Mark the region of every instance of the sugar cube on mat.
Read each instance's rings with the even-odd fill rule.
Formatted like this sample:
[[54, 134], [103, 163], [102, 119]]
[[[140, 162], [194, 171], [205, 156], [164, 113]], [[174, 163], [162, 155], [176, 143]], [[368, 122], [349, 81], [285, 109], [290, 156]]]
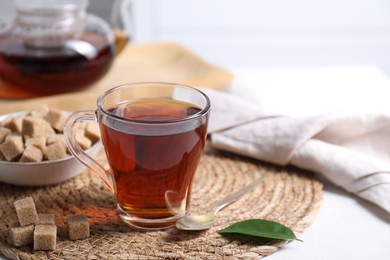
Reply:
[[43, 157], [43, 153], [40, 149], [36, 147], [31, 145], [32, 146], [27, 146], [24, 151], [20, 160], [20, 162], [38, 162], [42, 161]]
[[82, 214], [78, 214], [76, 215], [68, 216], [66, 220], [67, 220], [68, 230], [68, 235], [70, 240], [75, 240], [87, 238], [90, 236], [89, 222], [88, 221], [86, 215]]
[[22, 246], [29, 245], [33, 243], [33, 239], [34, 225], [26, 225], [28, 226], [24, 226], [10, 227], [9, 232], [10, 239], [12, 244], [17, 247]]
[[35, 224], [44, 225], [54, 225], [55, 223], [55, 215], [53, 214], [38, 214], [38, 222]]
[[44, 156], [49, 160], [54, 160], [65, 157], [67, 155], [66, 150], [66, 148], [64, 144], [60, 142], [56, 142], [44, 148]]
[[36, 223], [38, 220], [38, 215], [36, 209], [35, 204], [32, 198], [33, 197], [25, 197], [27, 198], [20, 199], [14, 202], [14, 204], [18, 218], [19, 222], [21, 226], [24, 226]]
[[50, 109], [46, 115], [45, 117], [46, 121], [50, 123], [51, 126], [55, 129], [60, 132], [63, 132], [64, 126], [65, 126], [66, 116], [63, 112], [57, 109]]
[[23, 141], [22, 136], [18, 135], [8, 135], [5, 140], [1, 145], [0, 143], [0, 150], [6, 159], [7, 161], [11, 161], [23, 153], [24, 149]]
[[57, 230], [57, 226], [55, 225], [36, 225], [34, 230], [33, 237], [33, 244], [34, 250], [54, 250], [56, 247]]

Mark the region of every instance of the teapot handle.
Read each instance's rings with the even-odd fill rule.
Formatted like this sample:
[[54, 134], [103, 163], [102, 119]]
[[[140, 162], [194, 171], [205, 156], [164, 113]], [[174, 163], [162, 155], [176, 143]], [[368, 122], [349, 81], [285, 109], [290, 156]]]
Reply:
[[91, 110], [82, 110], [71, 113], [66, 122], [64, 130], [65, 139], [68, 148], [72, 155], [73, 155], [82, 163], [86, 166], [102, 180], [106, 185], [112, 193], [115, 193], [112, 177], [109, 171], [105, 170], [103, 166], [90, 156], [81, 148], [76, 139], [76, 133], [74, 130], [74, 126], [77, 122], [84, 121], [93, 121], [97, 122], [95, 111]]
[[133, 27], [132, 23], [133, 21], [132, 17], [133, 1], [131, 0], [115, 0], [112, 6], [110, 22], [114, 29], [114, 33], [116, 49], [116, 56], [121, 52], [128, 42], [133, 32]]
[[120, 30], [115, 30], [114, 33], [115, 51], [115, 55], [116, 57], [119, 53], [120, 54], [127, 44], [129, 40], [129, 35], [126, 33]]

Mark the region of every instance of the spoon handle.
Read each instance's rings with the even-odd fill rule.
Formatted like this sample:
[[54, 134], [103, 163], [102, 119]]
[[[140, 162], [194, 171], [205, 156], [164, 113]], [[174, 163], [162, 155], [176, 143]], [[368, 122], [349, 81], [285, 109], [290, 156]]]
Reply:
[[255, 180], [250, 184], [239, 190], [229, 195], [223, 199], [217, 202], [216, 203], [213, 209], [215, 214], [217, 212], [226, 206], [230, 204], [235, 201], [246, 193], [250, 191], [264, 180], [264, 178], [268, 176], [270, 174], [268, 173]]

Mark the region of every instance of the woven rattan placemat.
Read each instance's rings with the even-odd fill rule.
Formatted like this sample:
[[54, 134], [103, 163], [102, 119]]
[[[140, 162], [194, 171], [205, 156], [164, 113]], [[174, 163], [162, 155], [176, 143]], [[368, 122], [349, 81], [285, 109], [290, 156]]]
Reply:
[[[87, 171], [75, 178], [59, 185], [36, 188], [18, 187], [0, 183], [0, 252], [13, 259], [39, 259], [43, 258], [56, 259], [257, 259], [270, 254], [277, 250], [279, 245], [269, 244], [261, 240], [220, 236], [216, 231], [234, 222], [252, 218], [264, 218], [281, 222], [293, 229], [298, 235], [313, 222], [322, 200], [322, 184], [309, 173], [293, 168], [278, 167], [228, 153], [207, 148], [203, 156], [194, 180], [191, 210], [191, 214], [203, 212], [212, 207], [214, 202], [249, 183], [263, 174], [270, 173], [262, 183], [239, 200], [218, 213], [214, 227], [208, 231], [198, 232], [182, 231], [172, 228], [161, 231], [143, 232], [135, 231], [121, 221], [116, 213], [114, 198], [97, 177]], [[14, 200], [31, 195], [35, 200], [38, 213], [55, 213], [58, 228], [57, 249], [49, 252], [33, 251], [31, 247], [14, 248], [7, 243], [8, 225], [17, 218], [13, 206]], [[65, 217], [75, 213], [86, 213], [91, 225], [91, 238], [77, 241], [69, 241], [66, 234]]]

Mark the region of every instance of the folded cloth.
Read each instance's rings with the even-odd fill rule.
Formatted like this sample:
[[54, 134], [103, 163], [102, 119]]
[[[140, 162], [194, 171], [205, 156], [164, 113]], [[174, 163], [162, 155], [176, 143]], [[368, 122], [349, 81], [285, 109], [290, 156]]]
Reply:
[[390, 112], [333, 112], [307, 116], [287, 116], [275, 114], [263, 107], [261, 103], [254, 102], [239, 93], [249, 93], [244, 87], [236, 83], [227, 93], [204, 89], [212, 104], [209, 130], [212, 146], [218, 148], [280, 165], [285, 165], [289, 164], [321, 174], [337, 185], [354, 194], [378, 205], [390, 213]]

